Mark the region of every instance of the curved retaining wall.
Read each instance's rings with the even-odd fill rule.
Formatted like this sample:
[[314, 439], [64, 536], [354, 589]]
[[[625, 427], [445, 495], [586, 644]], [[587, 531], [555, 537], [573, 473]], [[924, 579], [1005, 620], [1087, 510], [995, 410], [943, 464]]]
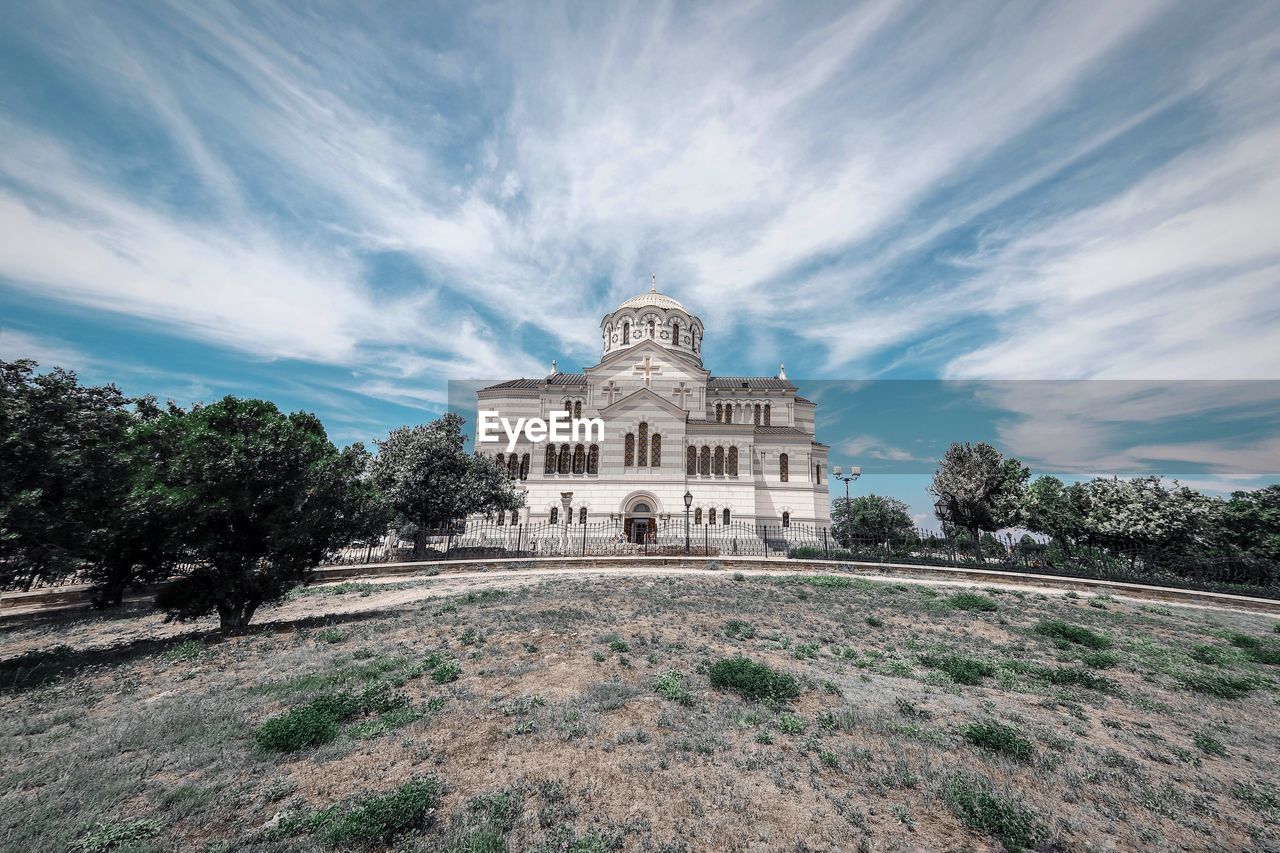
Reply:
[[[836, 573], [883, 578], [896, 577], [1008, 584], [1028, 587], [1115, 594], [1156, 601], [1247, 610], [1280, 617], [1280, 600], [1233, 594], [1181, 589], [1143, 584], [964, 567], [926, 566], [907, 564], [737, 557], [729, 558], [648, 557], [622, 556], [614, 557], [572, 557], [516, 558], [410, 562], [321, 567], [316, 570], [313, 584], [382, 577], [420, 575], [431, 571], [443, 574], [518, 570], [615, 569], [630, 565], [709, 571], [708, 563], [717, 562], [720, 571], [751, 570], [775, 573]], [[68, 610], [89, 604], [89, 586], [79, 585], [0, 595], [0, 620], [10, 614]], [[145, 601], [152, 593], [143, 591], [127, 598], [126, 604]]]

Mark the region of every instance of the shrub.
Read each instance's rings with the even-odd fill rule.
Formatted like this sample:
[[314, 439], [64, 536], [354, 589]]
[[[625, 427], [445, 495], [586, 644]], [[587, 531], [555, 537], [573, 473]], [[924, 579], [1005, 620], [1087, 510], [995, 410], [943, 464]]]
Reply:
[[333, 846], [377, 843], [388, 844], [397, 836], [411, 829], [425, 826], [439, 801], [441, 792], [440, 786], [432, 777], [407, 782], [396, 790], [387, 794], [364, 797], [349, 804], [339, 804], [320, 811], [305, 821], [304, 826]]
[[257, 746], [269, 751], [282, 752], [292, 752], [330, 742], [336, 737], [341, 721], [354, 711], [353, 702], [348, 694], [320, 696], [304, 707], [292, 710], [267, 720], [252, 733]]
[[196, 660], [204, 650], [204, 644], [200, 641], [195, 639], [185, 641], [167, 650], [163, 656], [164, 660], [169, 663], [175, 663]]
[[993, 612], [999, 609], [998, 602], [986, 595], [967, 591], [954, 594], [945, 600], [947, 604], [956, 609], [967, 611]]
[[1032, 745], [1030, 740], [1020, 734], [1016, 728], [996, 722], [983, 722], [969, 724], [963, 731], [963, 735], [971, 744], [1020, 760], [1026, 760], [1032, 755]]
[[732, 639], [750, 639], [755, 637], [755, 632], [753, 627], [745, 621], [740, 619], [730, 619], [725, 623], [724, 632], [726, 636]]
[[1084, 665], [1093, 669], [1105, 669], [1115, 666], [1119, 661], [1118, 656], [1111, 652], [1103, 651], [1089, 652], [1082, 655], [1081, 660]]
[[875, 616], [869, 616], [864, 620], [869, 627], [877, 628], [882, 627], [884, 624], [883, 620]]
[[685, 685], [682, 674], [676, 670], [670, 669], [659, 675], [655, 682], [654, 689], [660, 695], [686, 706], [694, 705], [694, 699]]
[[1064, 647], [1070, 643], [1085, 646], [1092, 649], [1101, 651], [1110, 649], [1113, 641], [1108, 637], [1085, 628], [1058, 620], [1042, 620], [1034, 627], [1034, 632], [1042, 636], [1048, 637]]
[[927, 667], [940, 670], [945, 673], [958, 684], [973, 685], [980, 683], [982, 678], [994, 675], [995, 671], [995, 666], [986, 661], [953, 654], [941, 655], [929, 655], [920, 656], [920, 662]]
[[331, 627], [320, 630], [315, 634], [316, 638], [322, 642], [334, 644], [344, 641], [347, 637], [347, 633], [337, 628]]
[[1280, 645], [1267, 643], [1261, 639], [1238, 633], [1234, 633], [1229, 637], [1231, 644], [1240, 649], [1252, 660], [1256, 662], [1271, 665], [1280, 665]]
[[804, 732], [805, 727], [805, 723], [803, 719], [796, 715], [787, 713], [779, 716], [777, 720], [778, 729], [783, 733], [789, 735], [798, 735]]
[[619, 640], [614, 640], [609, 643], [609, 649], [614, 652], [621, 653], [629, 652], [629, 646], [625, 641], [618, 639]]
[[115, 847], [137, 841], [141, 841], [152, 837], [158, 833], [160, 828], [158, 821], [150, 819], [129, 820], [110, 823], [98, 823], [69, 846], [71, 853], [103, 853]]
[[1227, 751], [1224, 745], [1215, 738], [1208, 734], [1204, 733], [1196, 733], [1193, 737], [1193, 742], [1196, 747], [1207, 754], [1222, 756], [1227, 755]]
[[800, 683], [790, 674], [777, 672], [768, 666], [740, 656], [717, 661], [707, 671], [712, 686], [718, 689], [733, 690], [746, 699], [753, 701], [784, 701], [796, 698], [800, 693]]
[[999, 840], [1012, 853], [1036, 846], [1045, 840], [1047, 834], [1034, 814], [1013, 799], [996, 794], [985, 779], [953, 773], [944, 780], [942, 788], [943, 799], [966, 827], [987, 832]]
[[434, 682], [440, 684], [449, 683], [457, 680], [461, 673], [462, 666], [456, 661], [449, 660], [439, 664], [431, 671], [431, 677]]
[[1077, 686], [1095, 690], [1104, 691], [1109, 690], [1113, 685], [1109, 680], [1085, 669], [1066, 667], [1046, 668], [1036, 674], [1045, 681], [1057, 685]]
[[1206, 695], [1228, 699], [1237, 699], [1245, 696], [1258, 686], [1251, 678], [1200, 672], [1185, 672], [1178, 676], [1178, 681], [1186, 688]]

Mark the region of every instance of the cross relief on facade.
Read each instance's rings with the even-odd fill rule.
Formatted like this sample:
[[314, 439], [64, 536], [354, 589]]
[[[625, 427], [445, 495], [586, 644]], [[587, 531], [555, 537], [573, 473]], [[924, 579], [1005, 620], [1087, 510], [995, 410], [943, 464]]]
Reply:
[[644, 382], [646, 388], [652, 388], [652, 381], [653, 375], [661, 372], [661, 367], [653, 362], [651, 356], [646, 355], [641, 363], [636, 365], [633, 370], [634, 374], [643, 376]]

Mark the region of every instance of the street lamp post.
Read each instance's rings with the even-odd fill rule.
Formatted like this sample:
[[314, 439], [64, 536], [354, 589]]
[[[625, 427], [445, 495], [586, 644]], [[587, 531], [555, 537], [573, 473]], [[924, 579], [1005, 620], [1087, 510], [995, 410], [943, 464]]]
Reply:
[[850, 512], [850, 483], [860, 478], [861, 470], [860, 466], [850, 466], [847, 476], [843, 471], [842, 466], [833, 466], [832, 472], [834, 477], [844, 482], [846, 491], [846, 512]]
[[685, 523], [686, 543], [686, 555], [690, 554], [690, 536], [689, 515], [691, 506], [693, 501], [693, 497], [690, 491], [687, 490], [683, 497], [686, 517]]

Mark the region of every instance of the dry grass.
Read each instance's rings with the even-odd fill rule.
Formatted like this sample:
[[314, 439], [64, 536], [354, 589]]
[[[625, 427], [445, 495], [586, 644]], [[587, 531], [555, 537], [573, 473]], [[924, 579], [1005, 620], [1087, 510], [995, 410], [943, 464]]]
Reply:
[[[0, 749], [6, 776], [0, 846], [7, 850], [306, 850], [339, 847], [409, 850], [800, 850], [1129, 849], [1280, 849], [1280, 742], [1274, 619], [1237, 613], [1160, 608], [983, 589], [984, 599], [929, 587], [854, 579], [709, 576], [561, 579], [467, 591], [466, 580], [435, 578], [378, 589], [356, 584], [289, 603], [250, 635], [224, 640], [147, 615], [7, 631], [0, 647]], [[739, 655], [796, 678], [802, 690], [793, 701], [765, 691], [758, 702], [710, 686], [713, 664]], [[267, 720], [344, 701], [318, 744], [291, 752], [267, 751], [253, 735]], [[454, 662], [455, 681], [434, 675]]]

